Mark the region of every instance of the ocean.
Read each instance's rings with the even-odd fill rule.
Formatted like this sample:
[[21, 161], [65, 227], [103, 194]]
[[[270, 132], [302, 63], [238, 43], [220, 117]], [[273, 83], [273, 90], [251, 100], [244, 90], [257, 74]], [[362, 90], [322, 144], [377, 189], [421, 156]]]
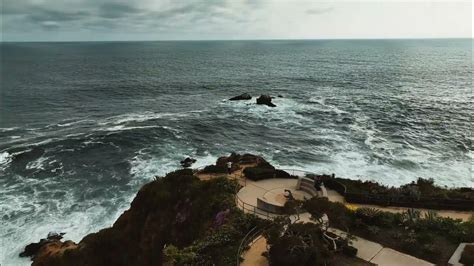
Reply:
[[[472, 39], [448, 39], [444, 40], [375, 40], [245, 41], [5, 43], [1, 44], [0, 121], [0, 265], [29, 265], [29, 259], [19, 259], [18, 255], [25, 245], [46, 236], [49, 231], [66, 232], [65, 239], [79, 240], [87, 234], [109, 226], [126, 209], [140, 187], [150, 180], [180, 167], [178, 162], [189, 155], [197, 159], [196, 167], [213, 163], [217, 157], [235, 152], [260, 154], [276, 166], [330, 174], [347, 178], [376, 181], [388, 185], [401, 185], [421, 177], [434, 179], [436, 184], [450, 187], [463, 186], [474, 187], [472, 135], [473, 104], [472, 69]], [[278, 106], [274, 108], [254, 104], [256, 100], [231, 102], [227, 99], [245, 92], [257, 97], [261, 94], [282, 95], [272, 101]]]

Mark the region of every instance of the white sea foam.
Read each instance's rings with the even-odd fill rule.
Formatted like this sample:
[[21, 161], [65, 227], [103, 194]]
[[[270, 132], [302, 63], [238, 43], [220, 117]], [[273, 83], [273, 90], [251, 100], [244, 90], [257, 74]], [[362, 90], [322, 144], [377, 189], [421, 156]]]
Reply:
[[197, 160], [193, 168], [197, 168], [215, 163], [217, 157], [207, 153], [203, 155], [197, 156], [195, 151], [190, 151], [185, 149], [171, 148], [169, 154], [161, 157], [150, 154], [148, 149], [143, 149], [138, 152], [136, 156], [134, 156], [130, 162], [131, 166], [130, 173], [137, 178], [142, 179], [151, 180], [155, 176], [163, 176], [177, 169], [181, 168], [179, 162], [189, 155]]
[[10, 127], [8, 128], [0, 128], [0, 132], [7, 132], [12, 131], [20, 128], [16, 127]]
[[326, 102], [325, 98], [321, 98], [320, 96], [313, 96], [309, 98], [308, 102], [314, 104], [314, 103], [319, 105], [319, 107], [317, 107], [313, 105], [310, 106], [313, 108], [315, 108], [320, 111], [327, 112], [333, 112], [340, 115], [341, 114], [347, 114], [348, 112], [344, 110], [343, 110], [338, 107], [334, 105], [326, 104]]
[[191, 115], [205, 111], [206, 110], [195, 110], [191, 111], [172, 113], [167, 113], [169, 112], [161, 113], [149, 112], [135, 113], [131, 113], [110, 117], [103, 120], [98, 123], [100, 125], [108, 125], [112, 124], [117, 125], [126, 123], [131, 122], [143, 122], [156, 119], [165, 118], [172, 117], [170, 118], [184, 117], [191, 116]]
[[[104, 200], [106, 202], [120, 201], [122, 206], [112, 211], [93, 200], [84, 200], [78, 201], [74, 187], [64, 187], [62, 178], [36, 179], [15, 175], [10, 178], [17, 179], [15, 183], [3, 190], [0, 199], [0, 208], [2, 212], [2, 218], [8, 221], [5, 225], [0, 227], [0, 265], [30, 265], [32, 261], [28, 258], [20, 258], [18, 255], [28, 243], [35, 242], [44, 237], [51, 231], [66, 232], [65, 238], [78, 242], [86, 235], [112, 225], [118, 217], [128, 206], [129, 202], [125, 202], [122, 198], [135, 193], [133, 190], [128, 193], [116, 193]], [[25, 186], [33, 190], [32, 194], [21, 193]], [[66, 193], [66, 195], [56, 198], [50, 196], [56, 193]], [[78, 204], [82, 206], [79, 208], [73, 208]]]
[[12, 155], [5, 151], [5, 152], [0, 153], [0, 170], [3, 171], [6, 169], [12, 160]]
[[308, 107], [294, 99], [288, 98], [276, 98], [271, 101], [278, 107], [271, 107], [264, 105], [258, 105], [253, 102], [243, 101], [232, 101], [219, 103], [220, 108], [215, 111], [217, 111], [216, 115], [220, 118], [226, 119], [228, 118], [243, 117], [241, 118], [250, 117], [255, 118], [269, 125], [281, 125], [286, 124], [302, 126], [302, 123], [309, 122], [311, 118], [298, 113], [298, 111], [303, 111]]
[[74, 125], [79, 124], [90, 122], [95, 122], [95, 120], [87, 119], [83, 119], [85, 120], [80, 120], [69, 122], [66, 122], [68, 120], [62, 121], [67, 123], [63, 123], [59, 122], [61, 123], [55, 124], [59, 127], [66, 127]]
[[309, 98], [308, 101], [308, 102], [313, 103], [317, 103], [324, 106], [325, 104], [325, 99], [320, 97], [321, 96], [313, 96]]
[[33, 161], [28, 162], [26, 166], [26, 169], [33, 170], [45, 170], [47, 159], [48, 161], [49, 157], [45, 157], [43, 156]]
[[[0, 233], [2, 237], [2, 241], [1, 245], [3, 254], [0, 253], [0, 263], [3, 265], [31, 265], [30, 258], [21, 258], [17, 255], [23, 250], [25, 244], [35, 242], [44, 237], [51, 231], [66, 232], [65, 238], [77, 242], [81, 240], [86, 234], [97, 231], [105, 227], [111, 226], [113, 221], [119, 216], [115, 213], [111, 214], [104, 208], [99, 205], [92, 206], [86, 210], [76, 211], [66, 215], [64, 210], [69, 208], [75, 203], [71, 201], [66, 201], [58, 205], [59, 211], [53, 212], [44, 208], [44, 204], [34, 202], [30, 207], [25, 206], [24, 202], [29, 202], [30, 200], [26, 198], [17, 197], [16, 201], [11, 198], [10, 204], [16, 207], [18, 212], [34, 212], [35, 219], [19, 219], [11, 220], [8, 227], [0, 229]], [[48, 213], [48, 215], [44, 215], [40, 213]]]
[[156, 128], [161, 127], [159, 126], [128, 126], [128, 127], [124, 125], [116, 125], [118, 126], [114, 126], [105, 128], [101, 128], [98, 130], [105, 131], [109, 131], [113, 132], [122, 131], [132, 130], [139, 129]]

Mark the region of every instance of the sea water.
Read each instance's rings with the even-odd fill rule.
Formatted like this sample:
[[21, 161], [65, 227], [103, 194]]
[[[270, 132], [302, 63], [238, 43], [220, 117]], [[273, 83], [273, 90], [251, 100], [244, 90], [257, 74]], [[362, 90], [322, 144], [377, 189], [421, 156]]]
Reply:
[[[5, 265], [29, 265], [29, 259], [19, 259], [18, 255], [25, 245], [46, 236], [49, 231], [66, 232], [65, 238], [78, 241], [87, 234], [109, 226], [127, 208], [139, 188], [145, 183], [179, 167], [179, 161], [190, 155], [197, 159], [196, 166], [211, 164], [217, 157], [233, 152], [261, 154], [274, 165], [363, 180], [372, 180], [388, 185], [398, 185], [413, 181], [419, 177], [433, 178], [438, 185], [474, 187], [472, 135], [473, 102], [472, 79], [472, 39], [447, 40], [370, 40], [143, 42], [24, 43], [1, 43], [0, 124], [0, 264]], [[250, 101], [227, 101], [227, 99], [245, 92], [255, 96], [265, 94], [284, 96], [274, 98], [275, 108], [255, 104], [255, 97]]]

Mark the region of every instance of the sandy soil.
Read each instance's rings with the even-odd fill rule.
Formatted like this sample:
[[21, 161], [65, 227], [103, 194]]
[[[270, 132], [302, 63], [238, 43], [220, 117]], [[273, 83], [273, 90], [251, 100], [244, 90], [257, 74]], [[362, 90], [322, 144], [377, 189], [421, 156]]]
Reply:
[[267, 250], [267, 243], [266, 238], [262, 237], [254, 243], [242, 256], [244, 260], [241, 264], [241, 266], [265, 266], [269, 265], [268, 260], [261, 254]]
[[196, 175], [200, 180], [209, 180], [217, 177], [224, 176], [228, 177], [232, 179], [236, 179], [242, 186], [245, 186], [245, 181], [246, 181], [243, 174], [243, 170], [248, 167], [252, 167], [257, 165], [255, 164], [241, 164], [240, 166], [241, 168], [231, 173], [230, 175], [226, 173], [219, 173], [215, 174], [203, 173], [197, 172]]

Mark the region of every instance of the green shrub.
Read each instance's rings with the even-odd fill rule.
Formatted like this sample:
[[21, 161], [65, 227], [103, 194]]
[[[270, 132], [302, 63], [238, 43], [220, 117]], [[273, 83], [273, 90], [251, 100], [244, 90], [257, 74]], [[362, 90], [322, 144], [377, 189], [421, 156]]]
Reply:
[[344, 195], [346, 200], [349, 202], [365, 204], [387, 205], [404, 207], [417, 208], [442, 209], [465, 210], [474, 210], [474, 189], [470, 188], [459, 188], [449, 189], [435, 186], [432, 179], [419, 179], [415, 182], [404, 185], [398, 188], [392, 187], [387, 187], [372, 181], [364, 181], [339, 178], [329, 178], [324, 181], [327, 187], [335, 190]]
[[200, 172], [205, 173], [212, 173], [216, 174], [223, 173], [227, 173], [228, 170], [226, 166], [224, 165], [219, 165], [221, 166], [215, 165], [209, 165], [205, 167], [204, 167], [202, 171]]
[[238, 191], [241, 187], [237, 180], [233, 179], [229, 179], [223, 176], [219, 177], [214, 179], [216, 183], [215, 185], [219, 188], [218, 189], [224, 192], [230, 193], [233, 194], [238, 192]]
[[402, 214], [404, 224], [410, 226], [415, 226], [418, 221], [420, 221], [421, 217], [421, 211], [416, 209], [409, 209], [403, 213]]
[[461, 255], [460, 262], [464, 264], [465, 265], [474, 265], [474, 245], [466, 245]]
[[355, 216], [352, 211], [346, 208], [344, 204], [336, 202], [331, 202], [326, 198], [319, 198], [315, 197], [308, 200], [303, 203], [303, 208], [313, 215], [317, 216], [326, 213], [330, 221], [331, 225], [342, 228], [344, 228], [348, 226], [350, 222], [353, 222]]
[[[266, 233], [267, 237], [267, 243], [270, 247], [268, 252], [268, 256], [270, 264], [279, 266], [280, 265], [327, 265], [328, 263], [334, 255], [329, 250], [326, 243], [323, 239], [322, 231], [316, 224], [308, 223], [305, 224], [299, 223], [289, 224], [288, 223], [286, 231], [282, 230], [282, 224], [271, 229]], [[280, 234], [284, 231], [283, 235]]]
[[382, 227], [388, 228], [392, 228], [394, 226], [398, 225], [396, 221], [396, 215], [386, 212], [379, 212], [381, 213], [377, 216], [376, 223], [376, 224]]
[[462, 220], [443, 217], [439, 216], [434, 212], [429, 212], [423, 215], [417, 210], [409, 210], [403, 213], [396, 213], [384, 212], [373, 209], [363, 208], [352, 211], [341, 203], [331, 202], [324, 198], [313, 198], [303, 202], [303, 208], [314, 216], [321, 215], [324, 213], [328, 215], [331, 226], [351, 233], [394, 249], [429, 261], [438, 264], [444, 265], [452, 254], [456, 246], [461, 242], [474, 242], [474, 219], [464, 222]]
[[417, 240], [417, 242], [424, 244], [431, 244], [433, 242], [434, 238], [434, 237], [433, 233], [429, 232], [422, 232], [418, 233], [416, 238]]
[[430, 256], [434, 256], [439, 253], [439, 249], [435, 245], [431, 243], [427, 243], [427, 244], [422, 245], [421, 249], [424, 255], [425, 254]]
[[379, 227], [377, 226], [368, 226], [367, 228], [367, 232], [372, 235], [378, 235], [380, 232], [381, 231]]
[[358, 251], [358, 249], [352, 246], [347, 246], [349, 245], [345, 246], [344, 246], [342, 251], [344, 252], [342, 253], [350, 257], [355, 257]]
[[198, 256], [197, 253], [189, 249], [187, 249], [181, 250], [176, 247], [173, 245], [167, 245], [163, 250], [164, 263], [162, 264], [165, 266], [182, 265], [189, 264], [194, 262]]
[[252, 180], [256, 181], [265, 179], [276, 178], [296, 178], [285, 171], [277, 169], [270, 165], [266, 162], [261, 163], [263, 164], [253, 167], [249, 167], [245, 168], [243, 172], [246, 177]]
[[247, 178], [252, 180], [255, 181], [266, 179], [274, 178], [275, 176], [275, 170], [270, 168], [252, 167], [247, 167], [243, 172]]
[[382, 212], [380, 210], [373, 208], [358, 208], [356, 211], [356, 216], [360, 218], [365, 222], [371, 224], [375, 224], [378, 219], [381, 215]]

